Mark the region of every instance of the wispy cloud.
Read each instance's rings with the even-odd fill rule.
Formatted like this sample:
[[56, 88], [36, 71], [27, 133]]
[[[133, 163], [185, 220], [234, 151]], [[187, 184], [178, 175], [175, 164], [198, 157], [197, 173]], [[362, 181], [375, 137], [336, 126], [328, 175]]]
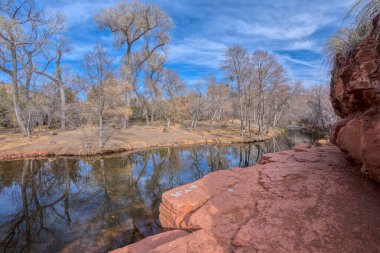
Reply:
[[308, 18], [304, 15], [302, 16], [296, 17], [289, 22], [287, 22], [276, 24], [267, 23], [263, 22], [250, 24], [246, 22], [241, 20], [237, 20], [230, 23], [230, 29], [235, 29], [239, 33], [245, 35], [249, 35], [258, 36], [262, 39], [278, 40], [282, 40], [301, 39], [311, 35], [322, 25], [317, 22], [313, 19]]
[[[195, 83], [203, 76], [212, 72], [220, 76], [219, 64], [223, 59], [225, 48], [238, 44], [246, 48], [251, 52], [258, 49], [272, 52], [278, 56], [280, 61], [287, 69], [291, 78], [310, 83], [315, 79], [322, 80], [328, 80], [328, 72], [323, 64], [322, 46], [328, 36], [340, 27], [346, 10], [353, 1], [331, 0], [308, 1], [302, 0], [199, 0], [142, 0], [160, 5], [174, 19], [175, 27], [172, 36], [172, 41], [168, 47], [168, 65], [180, 72], [184, 79], [191, 83]], [[102, 42], [115, 57], [123, 52], [112, 49], [112, 37], [109, 31], [102, 31], [98, 29], [92, 18], [100, 9], [118, 4], [119, 0], [41, 0], [40, 3], [52, 13], [62, 12], [66, 17], [69, 28], [67, 35], [73, 46], [72, 54], [67, 57], [68, 61], [77, 61], [97, 42]]]
[[205, 38], [188, 38], [170, 45], [168, 53], [168, 58], [171, 63], [182, 64], [180, 63], [194, 65], [202, 67], [207, 67], [218, 68], [220, 60], [222, 62], [224, 51], [226, 50], [227, 46], [221, 43], [216, 42], [209, 40]]
[[[310, 83], [329, 79], [328, 72], [323, 64], [323, 44], [331, 33], [340, 27], [345, 11], [352, 1], [328, 0], [313, 1], [295, 0], [247, 1], [238, 0], [233, 2], [225, 0], [213, 1], [205, 1], [195, 0], [191, 1], [179, 0], [172, 4], [167, 1], [161, 1], [162, 6], [173, 16], [174, 21], [178, 24], [170, 51], [175, 50], [169, 60], [180, 66], [180, 62], [192, 65], [202, 71], [201, 67], [205, 66], [216, 69], [223, 58], [223, 51], [227, 47], [239, 44], [251, 52], [255, 50], [266, 50], [276, 54], [289, 72], [290, 78]], [[210, 41], [217, 44], [206, 43]]]
[[292, 58], [291, 56], [287, 55], [280, 55], [279, 58], [284, 61], [288, 61], [296, 64], [301, 65], [308, 67], [313, 68], [315, 69], [319, 67], [319, 62], [313, 62], [315, 63], [308, 61]]
[[307, 39], [309, 40], [305, 40], [290, 42], [290, 44], [289, 45], [284, 47], [284, 49], [289, 50], [307, 50], [320, 52], [320, 49], [318, 43], [313, 40]]
[[45, 2], [46, 10], [49, 13], [59, 13], [64, 15], [69, 26], [72, 26], [86, 22], [92, 19], [94, 15], [100, 11], [103, 8], [114, 5], [118, 1], [107, 1], [91, 0], [93, 1], [88, 0], [66, 1], [67, 0], [59, 1], [54, 1], [54, 2], [47, 0], [42, 0], [42, 2]]

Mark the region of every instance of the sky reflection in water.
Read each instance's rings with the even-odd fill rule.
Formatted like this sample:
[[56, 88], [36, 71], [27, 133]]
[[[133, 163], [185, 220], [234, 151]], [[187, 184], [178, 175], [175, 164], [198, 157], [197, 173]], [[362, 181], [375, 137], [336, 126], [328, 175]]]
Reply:
[[131, 154], [121, 154], [115, 157], [96, 157], [88, 159], [64, 159], [34, 160], [0, 162], [0, 250], [7, 252], [58, 252], [62, 250], [69, 252], [105, 252], [137, 241], [161, 231], [158, 215], [158, 209], [162, 193], [170, 189], [196, 180], [213, 171], [235, 167], [245, 167], [256, 163], [262, 154], [287, 149], [295, 144], [308, 143], [312, 141], [308, 134], [290, 133], [287, 138], [281, 137], [264, 143], [223, 146], [197, 146], [182, 148], [171, 148], [152, 150]]

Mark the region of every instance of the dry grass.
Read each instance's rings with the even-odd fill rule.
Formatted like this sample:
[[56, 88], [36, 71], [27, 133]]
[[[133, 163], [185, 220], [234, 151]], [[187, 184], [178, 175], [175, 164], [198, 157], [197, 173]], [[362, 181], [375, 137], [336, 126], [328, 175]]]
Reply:
[[325, 45], [325, 57], [326, 61], [333, 65], [334, 64], [336, 55], [340, 53], [347, 57], [351, 54], [356, 47], [361, 41], [368, 36], [372, 29], [372, 21], [376, 15], [380, 14], [380, 0], [356, 0], [352, 7], [348, 10], [345, 21], [354, 20], [353, 24], [344, 26], [328, 40]]

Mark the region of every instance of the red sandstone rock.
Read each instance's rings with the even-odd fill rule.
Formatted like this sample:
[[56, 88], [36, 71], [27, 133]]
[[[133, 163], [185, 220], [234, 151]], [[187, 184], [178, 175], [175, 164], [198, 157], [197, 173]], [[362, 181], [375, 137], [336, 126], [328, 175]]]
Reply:
[[336, 114], [344, 118], [331, 129], [331, 138], [332, 142], [338, 145], [345, 154], [357, 163], [362, 165], [362, 171], [369, 174], [376, 181], [380, 182], [380, 74], [379, 66], [380, 60], [380, 31], [379, 16], [373, 20], [374, 28], [370, 35], [361, 43], [359, 44], [350, 56], [346, 58], [342, 55], [337, 55], [335, 67], [332, 73], [331, 90], [331, 100], [335, 110]]
[[369, 110], [363, 114], [356, 115], [349, 117], [345, 120], [338, 123], [332, 130], [331, 141], [339, 146], [343, 152], [356, 162], [362, 165], [362, 172], [368, 173], [375, 181], [380, 182], [380, 106], [378, 106]]
[[[163, 228], [170, 228], [177, 227], [175, 228], [185, 227], [190, 213], [203, 205], [216, 193], [227, 188], [238, 181], [236, 175], [230, 171], [219, 171], [212, 174], [212, 179], [213, 180], [207, 180], [211, 175], [206, 175], [203, 181], [198, 181], [197, 184], [188, 184], [164, 193], [162, 197], [162, 202], [160, 206], [160, 221]], [[207, 188], [208, 192], [199, 191], [198, 188]], [[187, 201], [189, 199], [192, 201]], [[196, 199], [196, 201], [192, 200]]]
[[[151, 253], [163, 253], [161, 252], [185, 253], [189, 252], [196, 253], [224, 253], [231, 252], [230, 247], [231, 247], [227, 242], [219, 241], [215, 235], [211, 233], [206, 230], [200, 230], [192, 233], [186, 236], [182, 237], [167, 243], [163, 244], [148, 252]], [[143, 250], [139, 252], [144, 252]]]
[[111, 251], [113, 253], [137, 253], [148, 252], [153, 249], [159, 247], [159, 246], [185, 236], [189, 234], [189, 233], [183, 230], [172, 230], [174, 231], [170, 231], [155, 235], [144, 239], [136, 243], [127, 246], [122, 248]]
[[374, 23], [375, 27], [369, 37], [357, 46], [349, 58], [346, 58], [342, 55], [337, 55], [335, 67], [332, 72], [331, 91], [331, 100], [335, 110], [336, 114], [343, 118], [358, 112], [363, 112], [380, 103], [380, 73], [379, 69], [380, 55], [379, 45], [380, 26], [378, 23], [378, 19], [376, 18]]
[[[380, 252], [380, 188], [365, 177], [358, 175], [356, 165], [348, 161], [337, 147], [329, 145], [317, 148], [297, 147], [292, 150], [265, 155], [266, 164], [261, 164], [245, 169], [235, 168], [230, 171], [214, 172], [195, 182], [164, 193], [160, 211], [160, 220], [164, 227], [173, 229], [184, 228], [194, 232], [164, 242], [155, 247], [139, 248], [143, 252], [161, 253], [166, 252], [289, 252]], [[143, 241], [136, 243], [133, 247], [143, 247], [147, 244]]]

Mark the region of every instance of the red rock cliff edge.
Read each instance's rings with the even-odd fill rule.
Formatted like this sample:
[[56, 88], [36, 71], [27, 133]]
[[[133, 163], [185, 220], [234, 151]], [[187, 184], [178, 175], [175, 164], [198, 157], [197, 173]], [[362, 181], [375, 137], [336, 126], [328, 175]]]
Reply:
[[380, 182], [380, 67], [380, 24], [378, 15], [373, 21], [373, 29], [369, 36], [359, 44], [349, 56], [345, 57], [341, 54], [337, 54], [334, 70], [332, 71], [331, 90], [331, 99], [336, 115], [344, 118], [331, 129], [331, 141], [335, 144], [352, 160], [361, 165], [361, 171], [367, 174], [376, 181]]
[[152, 236], [136, 243], [116, 250], [112, 253], [164, 253], [168, 252], [179, 253], [197, 252], [204, 253], [239, 253], [258, 252], [263, 253], [288, 252], [380, 252], [380, 186], [357, 173], [357, 165], [346, 160], [342, 152], [336, 146], [328, 145], [318, 148], [297, 147], [292, 150], [265, 155], [259, 164], [249, 168], [214, 172], [195, 182], [176, 188], [164, 193], [160, 207], [160, 220], [163, 227], [170, 230], [164, 233]]

